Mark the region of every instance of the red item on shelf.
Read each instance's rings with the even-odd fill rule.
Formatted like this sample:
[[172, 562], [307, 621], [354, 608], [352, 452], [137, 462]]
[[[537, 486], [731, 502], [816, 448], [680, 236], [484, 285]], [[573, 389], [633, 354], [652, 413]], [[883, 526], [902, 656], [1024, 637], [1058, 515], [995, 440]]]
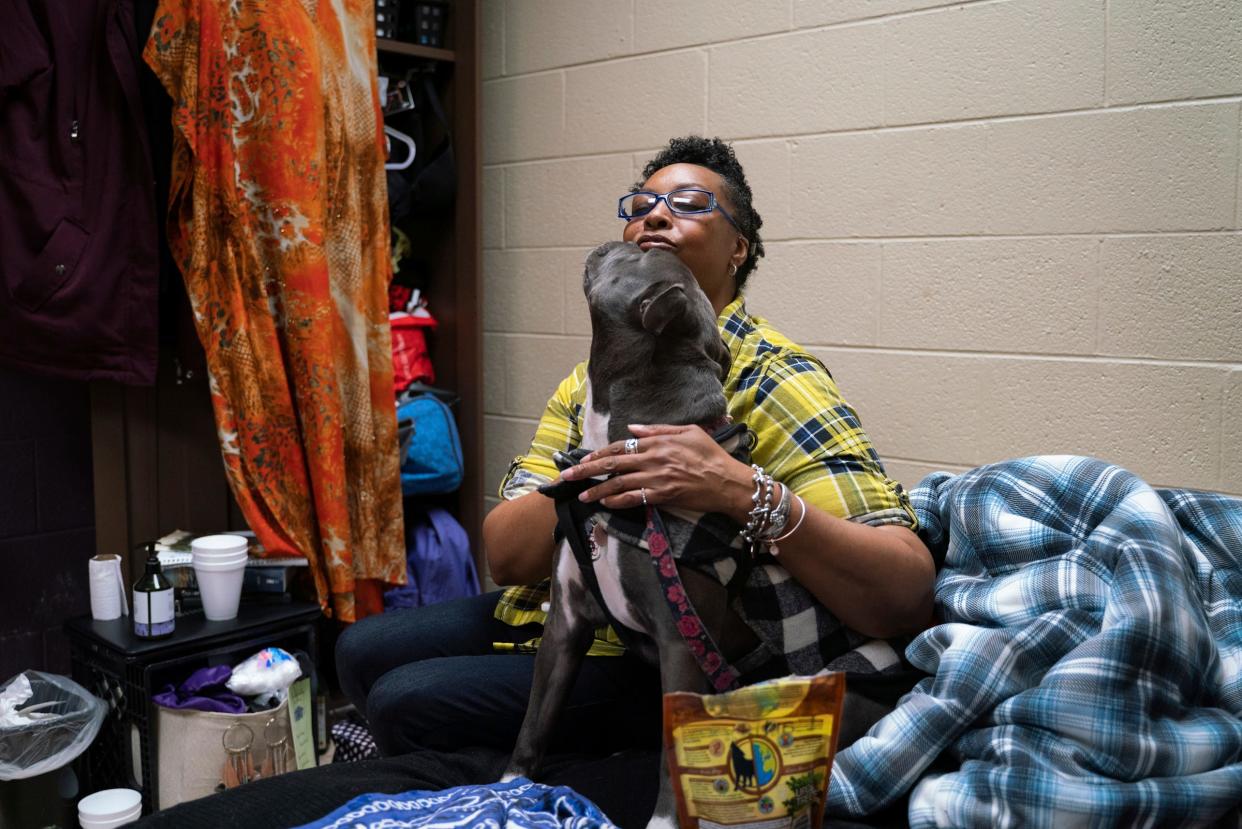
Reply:
[[421, 381], [430, 385], [435, 383], [435, 373], [430, 357], [425, 334], [426, 330], [434, 330], [437, 324], [436, 320], [428, 315], [401, 314], [390, 316], [393, 357], [394, 394], [398, 394], [415, 381]]

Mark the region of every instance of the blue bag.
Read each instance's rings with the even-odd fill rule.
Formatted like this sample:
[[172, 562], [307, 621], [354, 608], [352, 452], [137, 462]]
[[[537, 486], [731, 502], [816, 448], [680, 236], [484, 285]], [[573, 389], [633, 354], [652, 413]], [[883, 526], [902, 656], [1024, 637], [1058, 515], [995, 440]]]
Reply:
[[401, 483], [403, 495], [416, 495], [450, 493], [460, 486], [463, 474], [463, 456], [460, 439], [453, 415], [448, 405], [433, 392], [406, 392], [397, 401], [398, 432], [401, 439]]

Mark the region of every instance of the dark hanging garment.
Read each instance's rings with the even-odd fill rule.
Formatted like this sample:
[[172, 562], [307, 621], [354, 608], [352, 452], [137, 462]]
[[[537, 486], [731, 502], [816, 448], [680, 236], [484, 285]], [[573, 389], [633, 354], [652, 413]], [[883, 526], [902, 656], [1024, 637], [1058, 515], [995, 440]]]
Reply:
[[110, 379], [137, 385], [154, 382], [157, 349], [158, 269], [154, 192], [139, 86], [133, 0], [76, 0], [71, 3], [46, 3], [35, 0], [0, 0], [0, 213], [0, 362], [23, 370], [75, 379]]

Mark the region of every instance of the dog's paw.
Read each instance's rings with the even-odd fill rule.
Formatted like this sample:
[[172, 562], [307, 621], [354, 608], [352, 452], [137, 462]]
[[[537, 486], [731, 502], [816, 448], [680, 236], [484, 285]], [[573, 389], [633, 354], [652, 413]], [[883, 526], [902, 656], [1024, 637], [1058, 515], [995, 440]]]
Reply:
[[[566, 500], [579, 494], [597, 483], [597, 479], [589, 479], [577, 481], [566, 481], [558, 479], [537, 487], [540, 493], [555, 500]], [[552, 456], [558, 467], [562, 471], [577, 465], [591, 451], [583, 448], [578, 448], [565, 452], [555, 451]]]
[[559, 469], [563, 470], [576, 465], [592, 451], [581, 447], [578, 447], [564, 452], [557, 450], [553, 452], [553, 459]]

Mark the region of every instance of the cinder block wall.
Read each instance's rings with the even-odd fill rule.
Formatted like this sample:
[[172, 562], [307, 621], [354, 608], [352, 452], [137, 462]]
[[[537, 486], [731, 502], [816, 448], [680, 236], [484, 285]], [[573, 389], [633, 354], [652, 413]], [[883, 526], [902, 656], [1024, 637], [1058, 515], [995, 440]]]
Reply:
[[822, 358], [862, 417], [893, 477], [912, 485], [932, 469], [955, 470], [1031, 453], [1086, 453], [1120, 463], [1158, 484], [1242, 492], [1242, 218], [1239, 214], [1242, 3], [1222, 0], [993, 0], [948, 4], [934, 0], [679, 0], [485, 0], [483, 69], [486, 475], [497, 483], [511, 458], [525, 448], [550, 391], [587, 350], [589, 326], [580, 292], [581, 262], [590, 247], [621, 234], [614, 202], [667, 137], [694, 132], [732, 140], [756, 192], [769, 254], [751, 279], [749, 305]]

